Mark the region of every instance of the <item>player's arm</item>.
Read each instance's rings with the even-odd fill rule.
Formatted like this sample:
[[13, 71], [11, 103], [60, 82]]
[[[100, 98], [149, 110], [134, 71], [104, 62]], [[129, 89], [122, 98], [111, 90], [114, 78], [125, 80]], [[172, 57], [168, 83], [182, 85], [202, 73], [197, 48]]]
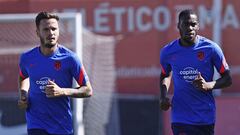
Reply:
[[28, 91], [30, 86], [29, 79], [30, 78], [22, 78], [20, 75], [19, 77], [19, 81], [18, 79], [19, 83], [19, 97], [18, 104], [19, 108], [24, 109], [26, 109], [28, 106]]
[[79, 87], [73, 89], [63, 88], [63, 95], [66, 96], [78, 98], [82, 98], [91, 97], [93, 92], [91, 84], [88, 78], [88, 76], [78, 56], [77, 55], [73, 55], [72, 60], [73, 60], [71, 72], [73, 76], [77, 82], [79, 86]]
[[209, 90], [223, 88], [230, 86], [232, 83], [232, 79], [230, 73], [229, 69], [228, 71], [227, 69], [226, 71], [220, 74], [221, 75], [219, 79], [209, 82], [206, 82], [204, 78], [200, 75], [202, 74], [200, 72], [198, 76], [193, 82], [193, 84], [196, 88], [207, 91]]
[[[212, 59], [214, 64], [214, 65], [217, 69], [220, 74], [220, 78], [214, 81], [208, 82], [203, 84], [202, 88], [205, 90], [210, 90], [214, 89], [223, 88], [230, 86], [232, 83], [232, 79], [230, 74], [230, 70], [223, 53], [221, 49], [218, 45], [215, 45], [213, 51]], [[204, 82], [205, 82], [204, 78], [203, 81]]]
[[73, 57], [73, 64], [72, 69], [71, 71], [74, 78], [77, 82], [79, 86], [80, 87], [74, 88], [61, 88], [53, 81], [49, 80], [47, 86], [46, 84], [45, 92], [47, 97], [54, 97], [65, 96], [77, 98], [84, 98], [89, 97], [91, 96], [93, 92], [91, 84], [83, 67], [83, 66], [77, 56]]
[[223, 88], [230, 86], [232, 83], [232, 79], [230, 73], [229, 69], [228, 71], [227, 69], [225, 72], [220, 74], [221, 77], [220, 78], [216, 80], [211, 82], [207, 82], [206, 85], [206, 90], [216, 89]]
[[230, 70], [228, 65], [226, 61], [223, 53], [221, 49], [218, 45], [215, 45], [214, 49], [214, 52], [212, 56], [213, 63], [214, 65], [217, 69], [220, 74], [220, 78], [216, 80], [208, 82], [206, 82], [204, 78], [200, 75], [202, 74], [200, 72], [198, 76], [193, 82], [193, 85], [197, 88], [201, 89], [202, 90], [208, 91], [209, 90], [223, 88], [230, 86], [232, 83], [232, 79], [230, 74]]
[[213, 85], [213, 89], [216, 89], [228, 87], [232, 84], [232, 78], [229, 70], [224, 71], [226, 72], [219, 74], [222, 76], [220, 78], [215, 81], [214, 81], [212, 85]]
[[161, 109], [166, 111], [167, 110], [168, 110], [171, 105], [170, 103], [170, 99], [167, 97], [167, 93], [169, 89], [172, 76], [172, 72], [170, 72], [169, 75], [168, 75], [161, 73], [160, 78], [160, 107]]
[[79, 98], [84, 98], [92, 96], [93, 90], [92, 92], [92, 87], [89, 81], [86, 82], [86, 85], [80, 86], [76, 88], [61, 88], [53, 81], [49, 80], [48, 83], [48, 85], [46, 85], [45, 92], [47, 97], [51, 98], [52, 97], [66, 96], [70, 97]]
[[67, 96], [78, 98], [82, 98], [91, 97], [93, 92], [92, 87], [89, 81], [86, 83], [86, 86], [81, 86], [76, 88], [72, 90], [70, 90], [66, 89], [64, 95]]

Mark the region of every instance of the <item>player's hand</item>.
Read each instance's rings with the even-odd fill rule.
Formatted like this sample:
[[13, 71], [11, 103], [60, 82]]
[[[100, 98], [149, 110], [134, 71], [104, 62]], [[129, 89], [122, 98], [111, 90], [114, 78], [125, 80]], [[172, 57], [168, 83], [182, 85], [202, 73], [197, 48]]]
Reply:
[[199, 73], [193, 82], [193, 86], [198, 89], [202, 90], [207, 91], [212, 88], [210, 88], [210, 87], [203, 77], [202, 78], [200, 71]]
[[64, 95], [63, 91], [54, 81], [48, 80], [48, 83], [45, 88], [45, 92], [47, 97], [56, 97], [63, 96]]
[[161, 98], [160, 101], [160, 109], [166, 111], [171, 107], [170, 99], [167, 97], [163, 98]]
[[21, 94], [20, 99], [18, 101], [18, 107], [21, 109], [27, 109], [28, 105], [28, 98], [27, 94]]

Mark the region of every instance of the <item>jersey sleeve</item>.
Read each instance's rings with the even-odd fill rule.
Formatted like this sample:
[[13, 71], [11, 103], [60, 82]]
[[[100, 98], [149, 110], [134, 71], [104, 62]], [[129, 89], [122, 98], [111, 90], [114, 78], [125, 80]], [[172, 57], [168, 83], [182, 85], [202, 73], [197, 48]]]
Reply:
[[88, 81], [88, 77], [83, 66], [83, 65], [80, 60], [77, 56], [78, 55], [73, 55], [73, 61], [72, 66], [73, 64], [71, 71], [72, 74], [75, 79], [80, 86], [86, 86], [86, 84]]
[[19, 76], [23, 79], [28, 78], [28, 74], [25, 64], [26, 66], [25, 58], [24, 60], [24, 55], [22, 55], [20, 56], [19, 65]]
[[229, 67], [227, 63], [224, 55], [221, 49], [218, 45], [215, 45], [214, 48], [213, 57], [213, 61], [214, 65], [216, 68], [218, 72], [222, 74], [223, 73], [227, 70], [229, 70]]
[[160, 52], [160, 59], [161, 73], [167, 76], [168, 76], [172, 69], [171, 68], [167, 55], [166, 50], [163, 48]]

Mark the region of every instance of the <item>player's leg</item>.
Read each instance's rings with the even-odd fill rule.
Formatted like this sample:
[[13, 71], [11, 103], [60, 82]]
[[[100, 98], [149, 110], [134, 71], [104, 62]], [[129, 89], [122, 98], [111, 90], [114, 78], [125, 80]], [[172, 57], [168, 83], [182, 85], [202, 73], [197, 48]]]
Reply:
[[199, 127], [202, 133], [204, 133], [204, 135], [214, 135], [214, 129], [215, 125], [213, 124], [209, 125], [203, 125]]
[[214, 135], [214, 127], [213, 123], [212, 125], [192, 125], [180, 123], [172, 123], [172, 130], [174, 135]]
[[45, 130], [41, 129], [28, 129], [28, 135], [49, 135]]
[[[63, 135], [74, 135], [72, 134], [60, 134]], [[60, 135], [58, 134], [48, 134], [51, 135]]]
[[[40, 129], [28, 129], [28, 135], [60, 135], [58, 134], [49, 134], [46, 130]], [[74, 135], [72, 134], [60, 134], [63, 135]]]
[[176, 135], [189, 135], [187, 134], [189, 131], [188, 127], [184, 124], [180, 123], [172, 123], [171, 125], [173, 134]]

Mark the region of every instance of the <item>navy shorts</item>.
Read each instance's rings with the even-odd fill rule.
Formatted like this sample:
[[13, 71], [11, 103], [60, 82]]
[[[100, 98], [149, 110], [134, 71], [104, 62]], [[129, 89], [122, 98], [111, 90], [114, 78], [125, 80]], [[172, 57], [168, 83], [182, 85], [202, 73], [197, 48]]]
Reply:
[[[28, 129], [28, 135], [60, 135], [58, 134], [49, 134], [46, 130], [42, 129]], [[60, 134], [63, 135], [74, 135], [72, 134]]]
[[174, 135], [214, 135], [214, 124], [208, 125], [192, 125], [180, 123], [172, 123], [172, 130]]

